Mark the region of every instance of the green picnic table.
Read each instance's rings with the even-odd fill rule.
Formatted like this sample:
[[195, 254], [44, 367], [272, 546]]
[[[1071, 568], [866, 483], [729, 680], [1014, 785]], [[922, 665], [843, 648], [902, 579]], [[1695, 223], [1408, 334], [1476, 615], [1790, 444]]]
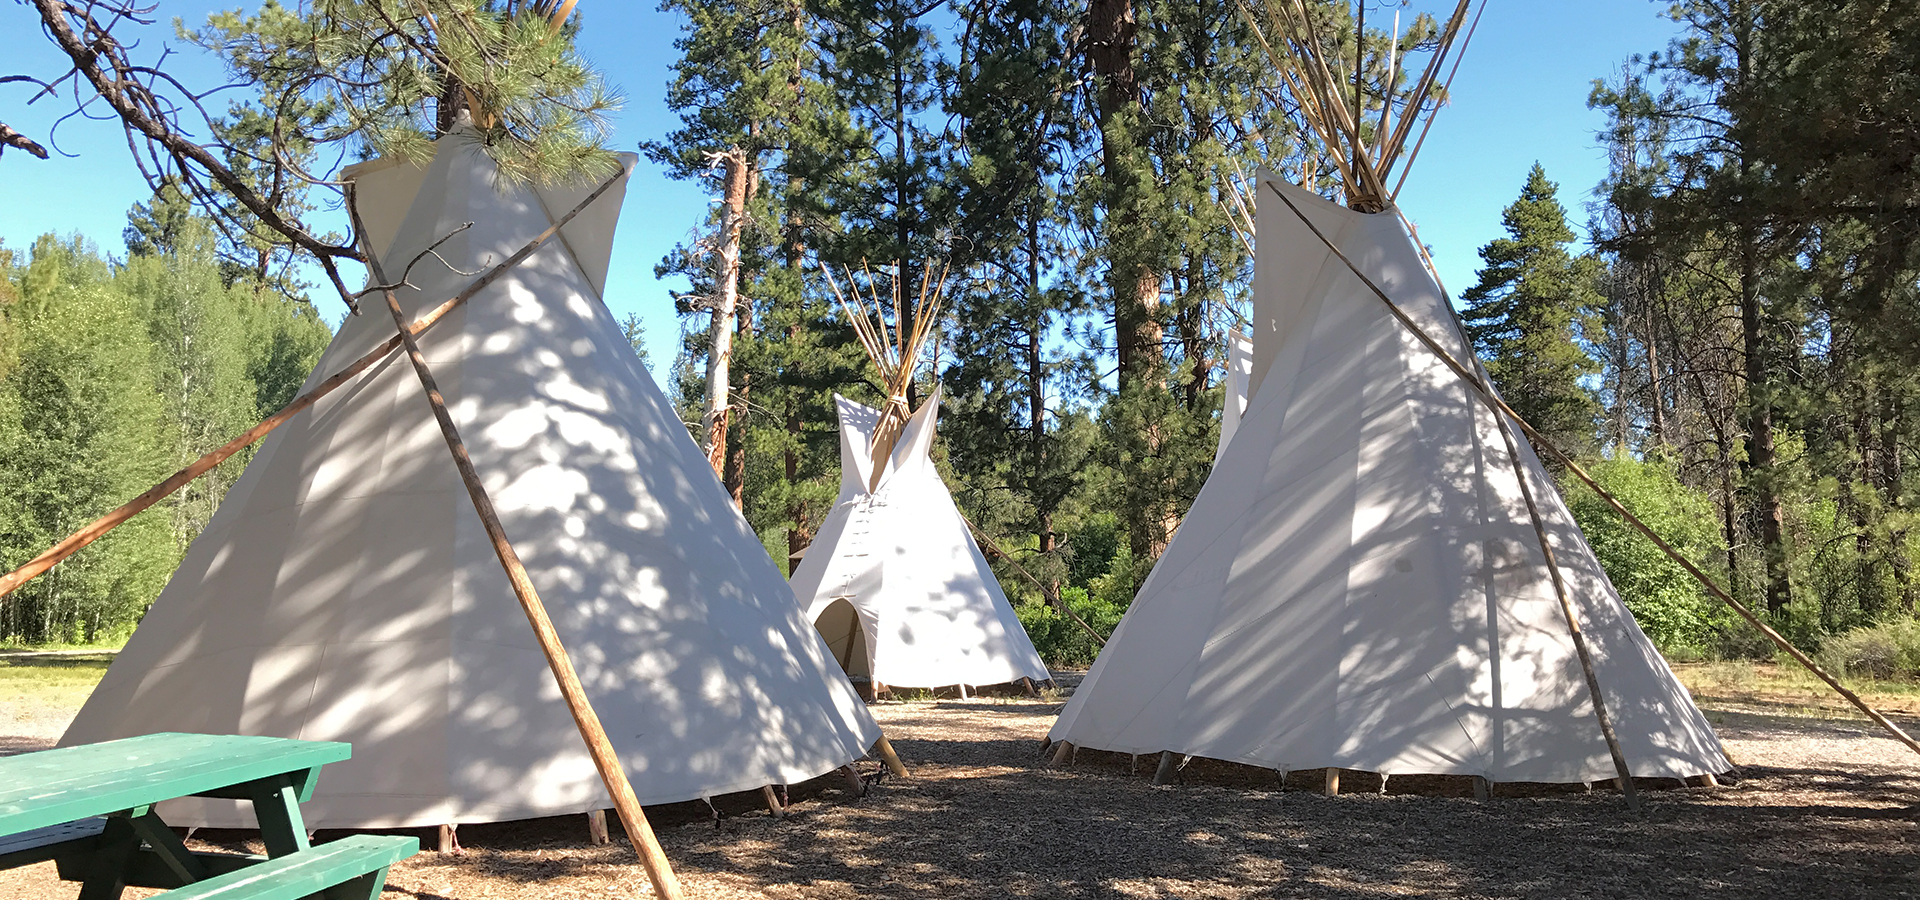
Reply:
[[[388, 865], [418, 852], [416, 837], [357, 835], [315, 847], [310, 844], [299, 804], [311, 798], [320, 767], [349, 758], [350, 744], [247, 736], [163, 733], [0, 758], [0, 869], [54, 859], [62, 879], [82, 882], [80, 900], [116, 900], [126, 886], [172, 888], [159, 896], [171, 900], [258, 900], [323, 896], [331, 900], [371, 900], [381, 893]], [[189, 796], [251, 800], [268, 856], [192, 852], [152, 809], [163, 801]]]

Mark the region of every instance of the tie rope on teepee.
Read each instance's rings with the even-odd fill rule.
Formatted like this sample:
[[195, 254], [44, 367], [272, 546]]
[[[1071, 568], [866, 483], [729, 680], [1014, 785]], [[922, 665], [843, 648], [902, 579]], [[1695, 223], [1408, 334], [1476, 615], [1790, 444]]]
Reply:
[[[909, 317], [897, 263], [889, 283], [894, 322], [890, 327], [886, 320], [887, 305], [881, 296], [873, 273], [862, 263], [863, 279], [856, 279], [850, 266], [844, 272], [848, 287], [844, 293], [834, 278], [830, 267], [823, 263], [821, 268], [830, 289], [847, 314], [863, 348], [877, 370], [886, 399], [871, 440], [872, 471], [868, 490], [876, 490], [893, 450], [911, 414], [908, 393], [916, 369], [941, 314], [951, 264], [943, 264], [937, 283], [930, 266], [923, 271]], [[862, 294], [861, 281], [867, 286]]]

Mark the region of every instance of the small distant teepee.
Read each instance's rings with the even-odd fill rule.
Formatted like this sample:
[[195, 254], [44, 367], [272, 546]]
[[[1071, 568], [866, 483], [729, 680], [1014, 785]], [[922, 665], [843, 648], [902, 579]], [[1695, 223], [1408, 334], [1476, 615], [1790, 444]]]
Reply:
[[[937, 314], [940, 291], [929, 275], [922, 282], [911, 325], [887, 329], [878, 297], [861, 298], [855, 285], [852, 302], [841, 296], [888, 392], [887, 406], [879, 410], [836, 396], [842, 467], [841, 489], [836, 504], [790, 578], [795, 594], [848, 675], [873, 681], [874, 688], [991, 685], [1050, 677], [929, 457], [940, 398], [938, 387], [916, 410], [908, 410], [908, 386]], [[896, 290], [894, 309], [902, 311]]]

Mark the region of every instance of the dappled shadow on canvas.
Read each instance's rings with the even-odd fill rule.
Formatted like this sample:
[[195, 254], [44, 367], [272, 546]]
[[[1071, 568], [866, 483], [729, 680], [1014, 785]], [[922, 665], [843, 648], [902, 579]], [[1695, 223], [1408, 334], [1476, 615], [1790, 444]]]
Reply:
[[[311, 824], [372, 826], [513, 819], [609, 805], [549, 667], [464, 490], [411, 365], [392, 356], [269, 437], [68, 735], [73, 742], [162, 729], [246, 733], [353, 742], [354, 759], [329, 768], [308, 813]], [[604, 256], [613, 220], [604, 214], [599, 233], [564, 232], [420, 339], [473, 462], [643, 803], [669, 802], [807, 779], [860, 755], [877, 733], [779, 574], [623, 337], [575, 253]], [[447, 137], [390, 255], [398, 260], [469, 221], [474, 224], [438, 249], [447, 265], [417, 269], [400, 299], [412, 316], [455, 294], [479, 271], [516, 251], [592, 188], [500, 190], [482, 151]], [[320, 377], [387, 339], [394, 325], [372, 309], [347, 320], [319, 366]], [[169, 812], [187, 823], [246, 824], [244, 810], [185, 805]]]

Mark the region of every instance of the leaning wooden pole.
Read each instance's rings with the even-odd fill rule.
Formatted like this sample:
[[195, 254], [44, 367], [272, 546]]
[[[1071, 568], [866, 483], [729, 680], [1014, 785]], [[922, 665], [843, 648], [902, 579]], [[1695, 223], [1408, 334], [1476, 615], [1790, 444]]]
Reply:
[[[513, 548], [457, 430], [436, 381], [392, 288], [381, 289], [406, 354], [414, 369], [478, 517], [541, 646], [563, 696], [611, 798], [623, 826], [648, 875], [656, 894], [668, 900], [679, 900], [683, 896], [676, 877], [647, 820], [606, 733], [593, 708], [531, 580]], [[377, 254], [369, 249], [367, 263], [377, 284], [388, 284]], [[357, 233], [364, 233], [350, 188], [347, 204]]]
[[[1614, 764], [1619, 785], [1628, 807], [1638, 809], [1639, 801], [1630, 769], [1613, 725], [1596, 671], [1591, 651], [1575, 610], [1571, 594], [1559, 565], [1512, 432], [1499, 411], [1492, 410], [1508, 454], [1571, 639], [1574, 644], [1602, 736]], [[1491, 394], [1491, 387], [1484, 370], [1476, 364], [1475, 371], [1482, 377], [1478, 384]]]
[[1291, 200], [1269, 185], [1270, 190], [1297, 215], [1369, 290], [1386, 305], [1393, 317], [1457, 376], [1467, 383], [1478, 398], [1496, 412], [1510, 417], [1535, 446], [1544, 449], [1598, 495], [1629, 524], [1651, 540], [1663, 554], [1684, 568], [1706, 589], [1771, 640], [1776, 645], [1904, 745], [1920, 755], [1920, 744], [1893, 722], [1845, 686], [1757, 616], [1631, 512], [1615, 496], [1597, 483], [1573, 458], [1547, 440], [1505, 402], [1478, 383], [1477, 379], [1457, 360], [1400, 309], [1373, 280], [1366, 275], [1305, 216]]
[[[222, 463], [242, 449], [254, 443], [399, 348], [402, 342], [397, 334], [256, 425], [215, 450], [211, 451], [126, 503], [91, 522], [15, 570], [0, 577], [0, 599], [40, 575], [121, 524]], [[435, 308], [408, 327], [412, 334], [418, 335], [529, 256], [627, 174], [623, 171], [605, 182], [547, 229], [503, 262], [483, 274], [461, 292]]]

